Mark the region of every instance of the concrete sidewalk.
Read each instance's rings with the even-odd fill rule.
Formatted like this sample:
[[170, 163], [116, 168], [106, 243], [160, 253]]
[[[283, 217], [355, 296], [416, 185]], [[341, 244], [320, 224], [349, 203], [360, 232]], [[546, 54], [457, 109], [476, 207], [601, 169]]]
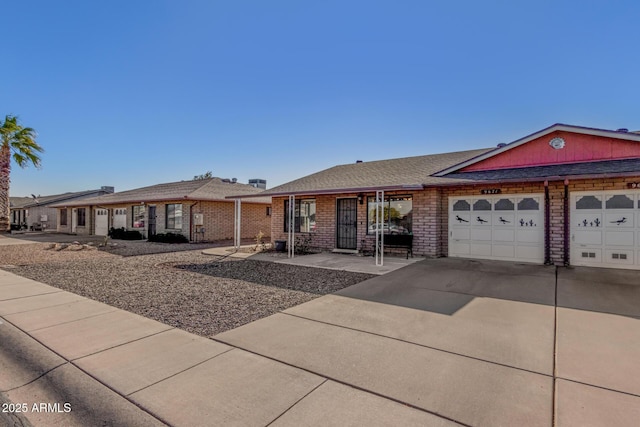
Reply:
[[[14, 403], [28, 403], [26, 416], [35, 426], [136, 425], [207, 426], [211, 425], [286, 426], [314, 425], [517, 426], [637, 426], [640, 410], [640, 272], [588, 269], [572, 269], [472, 260], [441, 259], [422, 261], [218, 335], [211, 340], [0, 270], [0, 391]], [[33, 412], [33, 403], [53, 405], [44, 412]], [[71, 412], [64, 412], [64, 403], [69, 403]]]
[[[36, 426], [82, 426], [93, 425], [178, 426], [241, 425], [254, 426], [279, 425], [300, 425], [301, 418], [315, 414], [322, 425], [370, 424], [387, 425], [393, 424], [446, 426], [455, 424], [430, 414], [382, 397], [338, 383], [316, 374], [218, 342], [202, 338], [151, 320], [0, 270], [0, 391], [14, 404], [26, 404], [25, 417]], [[325, 410], [326, 406], [333, 408], [329, 415]], [[44, 403], [44, 412], [37, 411]]]

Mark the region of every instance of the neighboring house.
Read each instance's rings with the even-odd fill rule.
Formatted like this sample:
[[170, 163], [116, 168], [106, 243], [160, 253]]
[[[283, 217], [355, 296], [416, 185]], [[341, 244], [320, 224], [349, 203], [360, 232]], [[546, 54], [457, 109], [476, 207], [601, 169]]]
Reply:
[[28, 197], [10, 197], [10, 213], [11, 229], [25, 229], [27, 226], [27, 218], [28, 208], [25, 207], [34, 201], [33, 199]]
[[328, 250], [373, 251], [376, 231], [375, 197], [384, 195], [384, 234], [412, 234], [414, 254], [432, 257], [444, 256], [540, 263], [640, 269], [640, 134], [623, 129], [615, 131], [557, 124], [508, 144], [501, 144], [496, 148], [340, 165], [264, 191], [259, 195], [272, 197], [272, 240], [288, 240], [289, 201], [294, 203], [294, 232], [311, 238], [312, 246]]
[[103, 195], [113, 193], [114, 187], [108, 186], [104, 186], [99, 189], [76, 192], [70, 192], [56, 195], [24, 197], [10, 197], [10, 215], [12, 228], [17, 228], [22, 225], [27, 227], [30, 230], [55, 230], [58, 223], [58, 211], [53, 205], [60, 203], [64, 203]]
[[[191, 241], [210, 241], [234, 238], [235, 203], [225, 197], [237, 194], [244, 195], [260, 193], [261, 189], [227, 179], [212, 178], [201, 180], [192, 180], [161, 184], [120, 192], [84, 200], [60, 204], [56, 206], [65, 220], [57, 223], [57, 231], [87, 235], [107, 235], [110, 228], [121, 228], [140, 231], [145, 238], [153, 234], [170, 232], [183, 234]], [[269, 197], [261, 197], [242, 205], [242, 238], [253, 238], [262, 231], [266, 237], [270, 236], [271, 218], [271, 202]]]

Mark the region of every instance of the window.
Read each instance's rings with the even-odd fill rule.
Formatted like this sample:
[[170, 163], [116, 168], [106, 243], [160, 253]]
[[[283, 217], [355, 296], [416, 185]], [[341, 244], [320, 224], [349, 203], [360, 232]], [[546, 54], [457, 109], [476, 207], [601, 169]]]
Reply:
[[266, 216], [271, 216], [271, 206], [267, 206], [266, 209]]
[[145, 219], [146, 207], [143, 205], [137, 205], [132, 207], [132, 228], [145, 228]]
[[60, 212], [60, 225], [62, 226], [66, 226], [67, 224], [67, 209], [61, 209]]
[[[295, 200], [294, 227], [294, 232], [314, 232], [316, 229], [316, 203], [315, 199], [301, 199], [299, 200]], [[285, 199], [284, 206], [284, 231], [289, 231], [289, 201]]]
[[[412, 196], [385, 196], [383, 207], [384, 214], [383, 223], [383, 230], [385, 234], [412, 234]], [[367, 234], [372, 234], [376, 232], [376, 210], [375, 197], [368, 197], [367, 228]]]
[[77, 211], [77, 226], [86, 226], [86, 208], [78, 208]]
[[166, 229], [182, 229], [182, 204], [167, 204], [166, 207]]

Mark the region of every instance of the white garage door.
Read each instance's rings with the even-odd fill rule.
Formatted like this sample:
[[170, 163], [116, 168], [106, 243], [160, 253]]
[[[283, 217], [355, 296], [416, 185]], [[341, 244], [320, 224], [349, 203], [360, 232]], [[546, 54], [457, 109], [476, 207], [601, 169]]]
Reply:
[[459, 257], [519, 261], [539, 263], [544, 262], [544, 197], [541, 193], [529, 195], [504, 195], [449, 198], [449, 257]]
[[571, 194], [571, 243], [570, 260], [573, 265], [635, 269], [640, 269], [640, 191], [634, 190], [625, 191], [575, 192]]
[[122, 228], [126, 228], [126, 208], [118, 208], [114, 210], [113, 227], [117, 229]]
[[95, 209], [95, 235], [104, 236], [108, 234], [108, 209]]

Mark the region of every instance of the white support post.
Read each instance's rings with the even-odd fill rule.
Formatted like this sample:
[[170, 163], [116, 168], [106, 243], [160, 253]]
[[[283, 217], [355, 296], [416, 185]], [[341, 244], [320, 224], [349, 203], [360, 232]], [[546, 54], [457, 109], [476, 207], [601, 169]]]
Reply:
[[376, 238], [375, 247], [375, 252], [376, 266], [383, 266], [384, 262], [384, 190], [377, 190], [376, 193], [375, 203], [376, 215], [376, 230], [375, 234]]
[[295, 250], [295, 198], [294, 194], [289, 196], [288, 213], [287, 211], [289, 228], [288, 231], [288, 239], [287, 243], [288, 253], [288, 258], [294, 258]]
[[241, 245], [241, 199], [235, 199], [234, 210], [234, 246], [236, 250], [239, 250]]

